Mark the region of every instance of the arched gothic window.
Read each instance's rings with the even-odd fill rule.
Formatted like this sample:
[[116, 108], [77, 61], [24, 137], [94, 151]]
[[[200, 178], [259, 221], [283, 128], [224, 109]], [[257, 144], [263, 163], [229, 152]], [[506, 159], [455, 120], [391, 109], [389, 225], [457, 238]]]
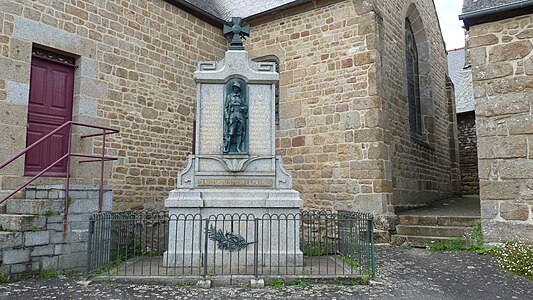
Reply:
[[406, 48], [405, 46], [406, 62], [407, 86], [409, 110], [409, 117], [410, 131], [416, 133], [421, 134], [422, 132], [421, 112], [420, 97], [419, 72], [417, 47], [410, 21], [406, 18], [405, 23], [405, 40]]

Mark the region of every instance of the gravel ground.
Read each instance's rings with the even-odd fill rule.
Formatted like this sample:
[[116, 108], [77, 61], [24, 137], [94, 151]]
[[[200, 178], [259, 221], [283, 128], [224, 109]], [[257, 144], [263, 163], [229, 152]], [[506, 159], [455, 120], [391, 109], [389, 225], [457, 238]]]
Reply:
[[101, 284], [94, 283], [87, 286], [79, 284], [80, 276], [72, 276], [58, 279], [32, 280], [0, 285], [0, 300], [19, 299], [130, 299], [301, 299], [462, 299], [533, 299], [533, 282], [501, 271], [493, 263], [489, 256], [463, 252], [431, 252], [421, 249], [407, 250], [392, 246], [376, 246], [377, 277], [373, 285], [361, 286], [340, 286], [319, 284], [302, 287], [293, 286], [285, 287], [267, 287], [259, 289], [236, 287], [218, 287], [207, 289], [154, 285], [132, 284]]

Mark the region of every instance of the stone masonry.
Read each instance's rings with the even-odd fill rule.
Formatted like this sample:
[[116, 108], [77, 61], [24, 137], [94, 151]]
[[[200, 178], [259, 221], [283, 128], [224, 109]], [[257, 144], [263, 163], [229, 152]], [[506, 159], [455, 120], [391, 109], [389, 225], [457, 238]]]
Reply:
[[[449, 138], [449, 106], [446, 94], [446, 54], [439, 30], [433, 25], [426, 26], [423, 46], [430, 61], [422, 63], [427, 67], [431, 64], [431, 73], [424, 78], [432, 83], [426, 85], [427, 102], [426, 133], [420, 140], [409, 135], [407, 99], [405, 89], [404, 18], [410, 16], [415, 20], [420, 16], [424, 24], [435, 24], [437, 21], [432, 1], [417, 1], [418, 10], [402, 1], [322, 1], [287, 11], [274, 19], [270, 16], [250, 21], [255, 33], [246, 45], [254, 59], [276, 56], [280, 64], [280, 123], [277, 133], [277, 152], [284, 157], [284, 163], [293, 175], [295, 188], [300, 191], [306, 207], [360, 210], [382, 215], [390, 214], [399, 209], [424, 205], [457, 191], [459, 181], [457, 161], [453, 162]], [[382, 229], [390, 228], [388, 224], [383, 224]], [[451, 139], [457, 138], [452, 131]]]
[[[73, 121], [105, 125], [122, 130], [120, 134], [109, 137], [110, 154], [121, 158], [105, 171], [109, 182], [113, 186], [115, 206], [117, 210], [162, 208], [162, 200], [174, 186], [177, 172], [184, 167], [187, 154], [192, 150], [195, 86], [192, 76], [198, 60], [219, 60], [227, 46], [220, 30], [162, 0], [136, 1], [109, 0], [105, 1], [20, 1], [0, 0], [0, 125], [5, 138], [0, 141], [0, 162], [5, 160], [26, 147], [26, 127], [32, 45], [38, 45], [54, 51], [70, 54], [76, 57]], [[1, 171], [1, 189], [13, 189], [21, 183], [24, 160], [19, 158], [12, 166]], [[95, 164], [79, 165], [73, 162], [73, 183], [97, 184], [99, 169]], [[75, 142], [74, 151], [98, 153], [102, 147], [98, 139], [88, 142]], [[41, 180], [39, 184], [61, 183], [56, 180]]]
[[[86, 266], [87, 260], [89, 224], [89, 216], [99, 210], [99, 186], [90, 187], [73, 185], [70, 190], [68, 224], [67, 231], [63, 225], [64, 193], [64, 186], [55, 185], [51, 186], [30, 187], [26, 190], [24, 199], [12, 199], [7, 202], [7, 214], [0, 215], [0, 274], [11, 274], [11, 275], [51, 270], [57, 270], [78, 269]], [[104, 191], [103, 204], [103, 211], [111, 211], [112, 193], [107, 186]]]
[[479, 194], [479, 188], [478, 166], [477, 149], [477, 143], [476, 130], [475, 113], [472, 111], [458, 114], [457, 118], [457, 122], [459, 137], [459, 144], [460, 162], [462, 190], [463, 194]]
[[[316, 0], [275, 13], [246, 19], [252, 26], [252, 37], [245, 43], [252, 59], [276, 59], [280, 64], [279, 105], [280, 119], [276, 134], [277, 154], [284, 156], [284, 164], [294, 177], [294, 188], [301, 193], [305, 206], [313, 208], [360, 210], [388, 217], [380, 228], [390, 230], [395, 211], [422, 206], [459, 191], [459, 177], [453, 118], [454, 109], [446, 90], [446, 56], [433, 1], [379, 0], [365, 1]], [[0, 123], [7, 137], [0, 142], [0, 161], [24, 148], [32, 44], [73, 55], [77, 58], [73, 120], [107, 125], [121, 130], [120, 134], [110, 137], [110, 154], [121, 158], [105, 171], [113, 188], [115, 210], [161, 208], [163, 199], [176, 184], [176, 173], [184, 167], [186, 157], [192, 150], [196, 88], [192, 77], [197, 61], [220, 60], [227, 45], [220, 29], [162, 0], [136, 1], [51, 1], [0, 1]], [[423, 131], [419, 136], [410, 133], [406, 82], [404, 32], [406, 17], [412, 23], [419, 54]], [[1, 187], [8, 190], [20, 181], [24, 163], [21, 159], [11, 168], [2, 170]], [[96, 182], [98, 167], [75, 164], [74, 182], [91, 184]], [[98, 153], [101, 145], [97, 139], [93, 142], [75, 143], [75, 150]]]
[[533, 14], [477, 25], [470, 26], [468, 45], [470, 62], [472, 66], [477, 128], [481, 208], [483, 232], [487, 242], [496, 242], [508, 240], [533, 240], [533, 75]]

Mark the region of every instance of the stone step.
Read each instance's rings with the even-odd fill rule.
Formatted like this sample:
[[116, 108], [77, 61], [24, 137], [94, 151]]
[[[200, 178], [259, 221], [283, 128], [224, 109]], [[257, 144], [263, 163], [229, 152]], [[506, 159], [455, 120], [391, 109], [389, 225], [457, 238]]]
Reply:
[[434, 216], [412, 215], [399, 215], [399, 224], [404, 225], [418, 225], [441, 226], [452, 226], [469, 227], [473, 227], [479, 219], [479, 217], [471, 216]]
[[439, 226], [417, 225], [397, 225], [396, 228], [399, 235], [421, 236], [440, 237], [459, 237], [468, 236], [473, 231], [473, 227], [447, 226]]
[[[13, 192], [13, 190], [0, 190], [0, 201]], [[14, 199], [17, 199], [24, 198], [25, 192], [24, 190], [18, 192], [10, 198]]]
[[6, 201], [6, 214], [23, 214], [32, 215], [30, 214], [38, 215], [57, 214], [63, 212], [64, 206], [64, 200], [52, 199], [10, 199]]
[[2, 177], [1, 175], [0, 185], [0, 189], [3, 190], [14, 190], [23, 185], [27, 180], [26, 178], [20, 176], [16, 176], [4, 175]]
[[417, 247], [424, 248], [429, 247], [433, 244], [437, 242], [451, 242], [457, 238], [451, 237], [441, 237], [421, 236], [401, 235], [397, 235], [393, 235], [391, 239], [391, 243], [395, 245], [401, 245], [405, 243], [409, 244], [413, 247]]
[[0, 230], [5, 231], [27, 231], [44, 230], [46, 227], [46, 217], [42, 216], [32, 215], [24, 215], [4, 214], [0, 214]]
[[21, 232], [16, 232], [0, 231], [0, 250], [4, 249], [9, 248], [19, 247], [23, 245], [23, 233]]

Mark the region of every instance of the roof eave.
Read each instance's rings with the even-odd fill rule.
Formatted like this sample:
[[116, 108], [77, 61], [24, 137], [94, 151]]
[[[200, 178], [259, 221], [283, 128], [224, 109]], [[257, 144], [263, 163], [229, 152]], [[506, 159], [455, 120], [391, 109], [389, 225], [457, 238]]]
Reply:
[[175, 6], [182, 9], [187, 12], [199, 18], [216, 27], [222, 28], [223, 24], [227, 23], [226, 21], [206, 11], [201, 9], [186, 1], [182, 0], [164, 0]]
[[459, 15], [459, 20], [463, 21], [466, 29], [468, 30], [470, 26], [504, 19], [514, 17], [531, 13], [533, 13], [533, 0], [528, 1], [523, 1], [521, 2], [503, 5], [496, 7], [488, 8], [470, 12]]
[[258, 19], [262, 17], [280, 12], [284, 10], [304, 4], [314, 1], [312, 0], [298, 0], [291, 2], [262, 12], [252, 15], [248, 16], [243, 19], [246, 21], [250, 21]]

